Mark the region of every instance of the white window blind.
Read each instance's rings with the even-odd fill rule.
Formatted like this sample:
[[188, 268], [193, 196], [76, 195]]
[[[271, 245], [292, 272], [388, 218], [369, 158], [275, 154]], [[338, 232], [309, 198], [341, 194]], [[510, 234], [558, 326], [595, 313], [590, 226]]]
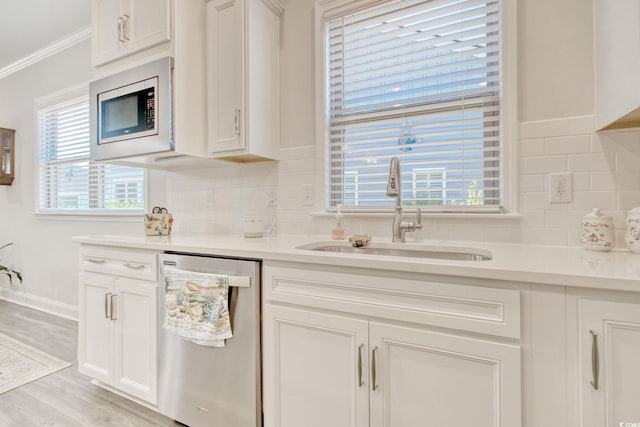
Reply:
[[[326, 105], [328, 128], [328, 207], [341, 203], [346, 207], [374, 208], [394, 205], [394, 200], [385, 195], [390, 159], [395, 155], [401, 160], [402, 198], [405, 205], [440, 210], [498, 210], [502, 203], [501, 178], [500, 111], [500, 0], [404, 0], [379, 3], [369, 8], [327, 19], [325, 23]], [[429, 191], [416, 191], [426, 186]]]
[[39, 212], [46, 212], [109, 212], [140, 211], [144, 210], [144, 169], [138, 168], [93, 162], [89, 158], [90, 145], [89, 132], [89, 105], [87, 97], [82, 97], [38, 111], [39, 138]]

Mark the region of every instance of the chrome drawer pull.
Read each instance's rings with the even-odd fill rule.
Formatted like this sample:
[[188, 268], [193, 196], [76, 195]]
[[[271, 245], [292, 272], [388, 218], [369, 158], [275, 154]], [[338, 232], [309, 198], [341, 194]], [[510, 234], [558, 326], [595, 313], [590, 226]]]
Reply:
[[376, 356], [377, 346], [374, 346], [372, 350], [371, 372], [372, 388], [373, 392], [377, 389], [376, 376], [377, 372], [376, 365]]
[[124, 20], [122, 17], [118, 17], [118, 39], [120, 42], [124, 42], [125, 41], [123, 37], [123, 26]]
[[122, 18], [122, 36], [123, 42], [126, 41], [130, 40], [128, 36], [128, 23], [130, 16], [125, 14]]
[[97, 264], [102, 264], [106, 263], [106, 260], [102, 259], [88, 258], [86, 258], [86, 261], [90, 263]]
[[364, 382], [362, 378], [362, 354], [364, 346], [364, 344], [361, 344], [358, 349], [358, 358], [357, 362], [358, 362], [357, 368], [358, 376], [358, 387], [362, 387], [364, 384]]
[[106, 293], [105, 296], [104, 305], [105, 317], [106, 319], [110, 319], [109, 310], [109, 296], [113, 294], [109, 293]]
[[114, 302], [114, 298], [117, 297], [117, 294], [111, 294], [110, 297], [111, 306], [110, 309], [110, 319], [113, 320], [117, 320], [117, 317], [114, 317], [114, 307], [115, 303]]
[[235, 132], [236, 136], [240, 136], [240, 109], [235, 109], [234, 124], [235, 128]]
[[592, 337], [592, 379], [593, 379], [590, 383], [594, 390], [598, 390], [599, 384], [599, 351], [598, 347], [597, 334], [594, 330], [590, 330]]
[[141, 270], [145, 268], [145, 265], [143, 264], [137, 264], [125, 263], [124, 266], [126, 266], [128, 268], [137, 270]]

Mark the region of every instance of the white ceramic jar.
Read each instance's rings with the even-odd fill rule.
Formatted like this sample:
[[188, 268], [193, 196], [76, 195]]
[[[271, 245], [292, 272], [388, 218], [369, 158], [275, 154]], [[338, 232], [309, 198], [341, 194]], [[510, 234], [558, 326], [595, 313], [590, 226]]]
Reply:
[[612, 250], [614, 238], [614, 230], [612, 217], [604, 214], [598, 209], [593, 209], [590, 213], [584, 216], [582, 221], [581, 246], [586, 249], [596, 251], [607, 251]]
[[627, 246], [631, 252], [640, 254], [640, 207], [636, 207], [628, 212], [626, 223], [627, 225], [625, 238]]

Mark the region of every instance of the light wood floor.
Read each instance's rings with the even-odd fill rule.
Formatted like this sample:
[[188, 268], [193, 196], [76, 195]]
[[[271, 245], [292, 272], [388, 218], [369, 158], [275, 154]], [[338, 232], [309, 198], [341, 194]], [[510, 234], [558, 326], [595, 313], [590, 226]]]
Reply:
[[0, 427], [54, 426], [59, 427], [128, 426], [178, 426], [179, 424], [153, 411], [107, 391], [90, 383], [90, 378], [78, 373], [76, 352], [77, 342], [77, 323], [25, 307], [0, 300], [0, 333], [4, 334], [61, 359], [74, 364], [70, 367], [0, 395]]

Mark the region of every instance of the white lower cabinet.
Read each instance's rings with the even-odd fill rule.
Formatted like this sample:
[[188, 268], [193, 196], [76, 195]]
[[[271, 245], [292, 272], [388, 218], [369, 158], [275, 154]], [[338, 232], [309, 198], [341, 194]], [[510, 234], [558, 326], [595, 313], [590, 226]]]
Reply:
[[632, 304], [584, 299], [579, 301], [580, 397], [580, 427], [640, 426], [640, 304]]
[[447, 334], [370, 322], [369, 333], [369, 344], [371, 356], [371, 427], [402, 427], [419, 426], [432, 427], [498, 426], [511, 427], [520, 425], [520, 350], [519, 346]]
[[367, 352], [368, 322], [341, 316], [313, 312], [285, 307], [265, 305], [263, 316], [264, 370], [263, 374], [265, 426], [298, 427], [337, 427], [341, 426], [364, 427], [369, 425], [368, 360]]
[[[150, 403], [155, 404], [157, 400], [157, 352], [156, 348], [157, 324], [157, 286], [155, 282], [114, 275], [88, 272], [81, 272], [79, 276], [79, 332], [78, 349], [79, 371], [109, 386]], [[133, 268], [132, 274], [139, 274], [140, 269]], [[131, 267], [140, 267], [145, 264], [130, 264]], [[95, 264], [108, 267], [107, 262]], [[100, 258], [84, 256], [95, 261]]]
[[265, 427], [352, 427], [410, 427], [414, 426], [461, 427], [470, 425], [515, 427], [520, 425], [520, 347], [514, 345], [376, 322], [307, 310], [266, 304], [264, 312], [264, 394]]

